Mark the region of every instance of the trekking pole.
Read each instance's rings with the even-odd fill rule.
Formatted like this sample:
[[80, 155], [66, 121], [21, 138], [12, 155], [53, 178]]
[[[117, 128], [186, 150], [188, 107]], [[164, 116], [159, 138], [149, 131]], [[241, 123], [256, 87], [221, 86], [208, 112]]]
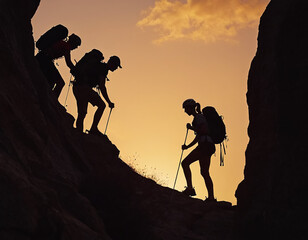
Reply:
[[[182, 150], [179, 163], [175, 179], [173, 187], [173, 191], [175, 188], [176, 182], [177, 180], [178, 174], [182, 159], [184, 150], [182, 148]], [[186, 134], [184, 142], [184, 146], [186, 143], [186, 142], [188, 134], [189, 129], [187, 128]]]
[[72, 76], [72, 74], [71, 74], [69, 82], [68, 90], [66, 96], [65, 101], [65, 105], [64, 103], [66, 109], [67, 105], [68, 104], [66, 104], [69, 92], [71, 84]]
[[106, 135], [106, 133], [108, 125], [110, 119], [111, 113], [113, 108], [110, 108], [109, 116], [108, 117], [105, 130], [104, 134]]

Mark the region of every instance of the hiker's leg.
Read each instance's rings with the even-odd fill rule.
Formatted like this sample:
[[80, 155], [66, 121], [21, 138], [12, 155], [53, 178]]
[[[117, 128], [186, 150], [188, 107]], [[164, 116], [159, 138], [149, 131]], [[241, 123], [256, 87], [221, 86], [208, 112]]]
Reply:
[[182, 166], [184, 173], [185, 178], [187, 183], [187, 187], [189, 188], [193, 188], [192, 183], [192, 178], [191, 174], [190, 165], [191, 164], [199, 159], [199, 151], [196, 149], [194, 149], [182, 162]]
[[208, 156], [208, 153], [207, 155], [203, 155], [199, 161], [200, 166], [201, 174], [204, 179], [205, 183], [208, 193], [208, 198], [210, 199], [214, 199], [214, 196], [213, 183], [209, 173], [210, 162], [211, 160], [211, 156]]
[[54, 89], [53, 88], [54, 94], [55, 94], [58, 99], [60, 95], [64, 86], [65, 86], [65, 83], [63, 79], [59, 73], [58, 71], [57, 77], [55, 79], [55, 83], [56, 85]]
[[76, 122], [76, 129], [81, 132], [83, 132], [83, 130], [84, 120], [87, 113], [88, 100], [87, 95], [87, 89], [81, 86], [73, 86], [73, 93], [76, 99], [77, 104], [77, 108], [78, 114]]
[[[40, 105], [42, 110], [44, 114], [48, 112], [49, 110], [48, 92], [49, 88], [45, 86], [45, 81], [42, 81], [42, 79], [38, 79], [36, 78], [34, 79], [35, 83], [35, 87], [37, 90]], [[42, 72], [45, 76], [46, 79], [45, 67], [44, 63], [44, 59], [42, 59], [38, 53], [36, 56], [35, 56]]]
[[93, 122], [91, 128], [91, 130], [98, 130], [98, 125], [103, 113], [105, 108], [106, 108], [106, 104], [105, 103], [98, 94], [94, 91], [93, 92], [91, 95], [90, 103], [94, 106], [96, 106], [98, 107], [94, 115]]
[[55, 84], [54, 78], [55, 79], [59, 73], [51, 59], [43, 53], [41, 52], [36, 55], [36, 58], [39, 64], [40, 68], [44, 75], [50, 87], [52, 90]]
[[94, 129], [98, 129], [98, 125], [103, 113], [106, 106], [104, 102], [102, 100], [100, 104], [99, 104], [97, 109], [94, 115], [93, 122], [91, 127], [92, 131]]
[[76, 129], [81, 132], [83, 132], [83, 127], [84, 121], [86, 114], [78, 114], [76, 122]]

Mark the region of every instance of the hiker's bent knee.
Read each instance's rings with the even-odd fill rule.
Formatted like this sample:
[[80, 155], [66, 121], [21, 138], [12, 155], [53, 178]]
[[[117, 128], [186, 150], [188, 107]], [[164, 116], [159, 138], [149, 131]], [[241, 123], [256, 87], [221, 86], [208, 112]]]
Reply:
[[208, 171], [204, 171], [200, 170], [202, 171], [200, 172], [203, 178], [208, 179], [206, 178], [210, 178], [210, 175]]
[[57, 87], [59, 87], [63, 88], [65, 85], [65, 83], [63, 79], [62, 78], [58, 78], [57, 77], [56, 82]]
[[104, 101], [101, 100], [101, 102], [100, 100], [97, 106], [99, 109], [104, 110], [106, 107], [106, 103], [105, 105]]
[[59, 81], [58, 85], [61, 87], [64, 87], [65, 86], [65, 82], [61, 79], [63, 81]]
[[181, 164], [183, 169], [185, 169], [189, 168], [189, 164], [190, 165], [188, 161], [186, 160], [188, 159], [184, 159]]

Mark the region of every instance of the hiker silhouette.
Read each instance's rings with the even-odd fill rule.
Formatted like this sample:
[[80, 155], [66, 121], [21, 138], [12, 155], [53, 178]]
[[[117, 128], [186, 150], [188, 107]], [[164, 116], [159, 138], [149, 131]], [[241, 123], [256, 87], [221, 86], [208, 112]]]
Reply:
[[183, 107], [187, 114], [194, 117], [192, 124], [188, 123], [186, 127], [190, 130], [194, 131], [196, 135], [194, 139], [190, 144], [186, 145], [187, 144], [182, 145], [182, 150], [185, 150], [193, 146], [198, 143], [198, 145], [182, 162], [182, 166], [186, 180], [187, 186], [183, 193], [188, 196], [195, 196], [196, 194], [195, 190], [192, 184], [192, 179], [190, 167], [190, 164], [198, 160], [200, 165], [201, 174], [204, 179], [205, 183], [208, 193], [208, 198], [205, 199], [206, 202], [216, 202], [216, 199], [214, 197], [213, 183], [211, 178], [209, 172], [210, 163], [212, 154], [215, 152], [215, 145], [212, 140], [208, 133], [208, 124], [206, 119], [202, 113], [201, 115], [201, 108], [200, 104], [195, 102], [195, 100], [191, 99], [184, 100]]
[[59, 98], [60, 95], [65, 83], [62, 77], [54, 64], [54, 60], [55, 60], [64, 56], [66, 64], [71, 70], [74, 69], [74, 64], [72, 63], [71, 56], [70, 52], [76, 48], [81, 45], [81, 38], [74, 34], [71, 34], [66, 42], [64, 39], [67, 38], [68, 32], [67, 28], [62, 25], [57, 25], [51, 29], [41, 36], [36, 45], [39, 50], [38, 55], [37, 53], [36, 58], [43, 73], [48, 81], [48, 82], [56, 97]]
[[[88, 103], [90, 103], [94, 106], [97, 106], [97, 109], [94, 115], [92, 125], [88, 133], [91, 134], [99, 135], [103, 134], [98, 130], [98, 125], [101, 118], [103, 114], [106, 104], [99, 95], [99, 91], [100, 92], [109, 105], [110, 109], [114, 109], [114, 104], [109, 98], [105, 84], [108, 79], [107, 76], [109, 71], [115, 71], [118, 67], [122, 68], [120, 62], [120, 58], [116, 56], [111, 56], [107, 63], [101, 61], [105, 58], [103, 55], [98, 49], [94, 49], [90, 52], [85, 54], [85, 56], [77, 63], [75, 69], [71, 72], [75, 76], [75, 80], [73, 86], [73, 93], [76, 99], [77, 105], [78, 114], [76, 122], [76, 129], [81, 132], [83, 132], [83, 128], [84, 120], [86, 116], [87, 112]], [[98, 93], [92, 89], [96, 87], [98, 91]]]

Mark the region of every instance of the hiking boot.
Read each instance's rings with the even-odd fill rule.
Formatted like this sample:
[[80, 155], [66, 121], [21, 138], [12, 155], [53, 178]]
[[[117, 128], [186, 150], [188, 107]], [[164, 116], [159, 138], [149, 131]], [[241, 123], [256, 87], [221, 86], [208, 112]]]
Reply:
[[88, 132], [86, 133], [98, 136], [106, 136], [97, 129], [91, 129], [86, 131]]
[[217, 199], [213, 198], [207, 198], [203, 201], [206, 203], [217, 203]]
[[188, 196], [195, 196], [196, 194], [195, 189], [193, 188], [185, 187], [187, 188], [183, 191], [181, 192], [184, 194]]

